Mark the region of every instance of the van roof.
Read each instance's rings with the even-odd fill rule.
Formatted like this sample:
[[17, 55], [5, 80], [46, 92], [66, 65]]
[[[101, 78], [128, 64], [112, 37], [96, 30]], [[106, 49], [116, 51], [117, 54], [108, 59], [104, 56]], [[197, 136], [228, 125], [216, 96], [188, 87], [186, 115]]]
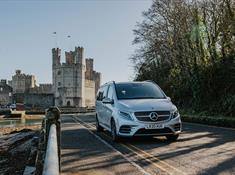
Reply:
[[119, 82], [111, 81], [106, 83], [100, 86], [102, 87], [112, 84], [112, 83], [117, 84], [133, 84], [146, 83], [154, 83], [154, 82], [150, 80], [145, 80], [147, 81], [133, 81]]

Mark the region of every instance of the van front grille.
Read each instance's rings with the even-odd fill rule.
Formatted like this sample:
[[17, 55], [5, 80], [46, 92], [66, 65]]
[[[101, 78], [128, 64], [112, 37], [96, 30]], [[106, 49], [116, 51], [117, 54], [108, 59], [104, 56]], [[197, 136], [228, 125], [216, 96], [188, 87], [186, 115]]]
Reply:
[[[157, 122], [166, 121], [170, 119], [170, 111], [145, 111], [141, 112], [136, 112], [134, 113], [137, 119], [137, 120], [145, 122]], [[152, 120], [150, 117], [150, 114], [153, 112], [157, 113], [157, 118], [156, 120]]]

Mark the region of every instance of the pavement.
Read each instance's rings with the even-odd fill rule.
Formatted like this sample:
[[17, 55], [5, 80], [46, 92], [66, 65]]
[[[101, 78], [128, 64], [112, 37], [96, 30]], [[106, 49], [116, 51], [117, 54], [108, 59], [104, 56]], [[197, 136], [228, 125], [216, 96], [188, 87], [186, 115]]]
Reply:
[[235, 130], [189, 123], [183, 123], [183, 132], [177, 141], [170, 143], [164, 137], [123, 139], [121, 142], [117, 143], [112, 142], [110, 135], [107, 131], [97, 133], [95, 129], [95, 118], [93, 113], [88, 114], [71, 114], [62, 116], [62, 155], [61, 159], [62, 163], [62, 174], [93, 175], [126, 175], [135, 175], [144, 174], [163, 175], [167, 174], [172, 175], [195, 175], [199, 174], [204, 175], [235, 175]]

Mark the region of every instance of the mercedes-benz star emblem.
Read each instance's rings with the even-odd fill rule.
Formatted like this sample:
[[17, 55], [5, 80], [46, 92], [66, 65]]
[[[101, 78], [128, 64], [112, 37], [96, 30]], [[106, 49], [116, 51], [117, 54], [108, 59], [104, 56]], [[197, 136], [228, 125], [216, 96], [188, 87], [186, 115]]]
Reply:
[[149, 115], [149, 116], [152, 121], [156, 121], [158, 118], [158, 114], [155, 112], [151, 112]]

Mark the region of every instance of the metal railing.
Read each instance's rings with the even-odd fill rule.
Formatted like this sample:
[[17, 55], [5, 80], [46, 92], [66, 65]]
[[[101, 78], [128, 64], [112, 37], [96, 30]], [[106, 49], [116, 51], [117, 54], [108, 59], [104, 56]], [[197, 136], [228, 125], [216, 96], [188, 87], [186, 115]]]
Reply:
[[45, 144], [46, 148], [45, 159], [44, 159], [42, 175], [59, 175], [61, 167], [60, 164], [60, 154], [61, 156], [60, 147], [61, 143], [59, 142], [61, 141], [60, 136], [60, 129], [61, 131], [60, 124], [60, 110], [56, 107], [52, 107], [46, 110], [46, 116], [43, 127], [45, 131]]
[[48, 140], [47, 146], [45, 159], [43, 169], [43, 175], [59, 175], [59, 165], [58, 148], [57, 140], [56, 125], [54, 124], [52, 124], [50, 128], [50, 130]]

